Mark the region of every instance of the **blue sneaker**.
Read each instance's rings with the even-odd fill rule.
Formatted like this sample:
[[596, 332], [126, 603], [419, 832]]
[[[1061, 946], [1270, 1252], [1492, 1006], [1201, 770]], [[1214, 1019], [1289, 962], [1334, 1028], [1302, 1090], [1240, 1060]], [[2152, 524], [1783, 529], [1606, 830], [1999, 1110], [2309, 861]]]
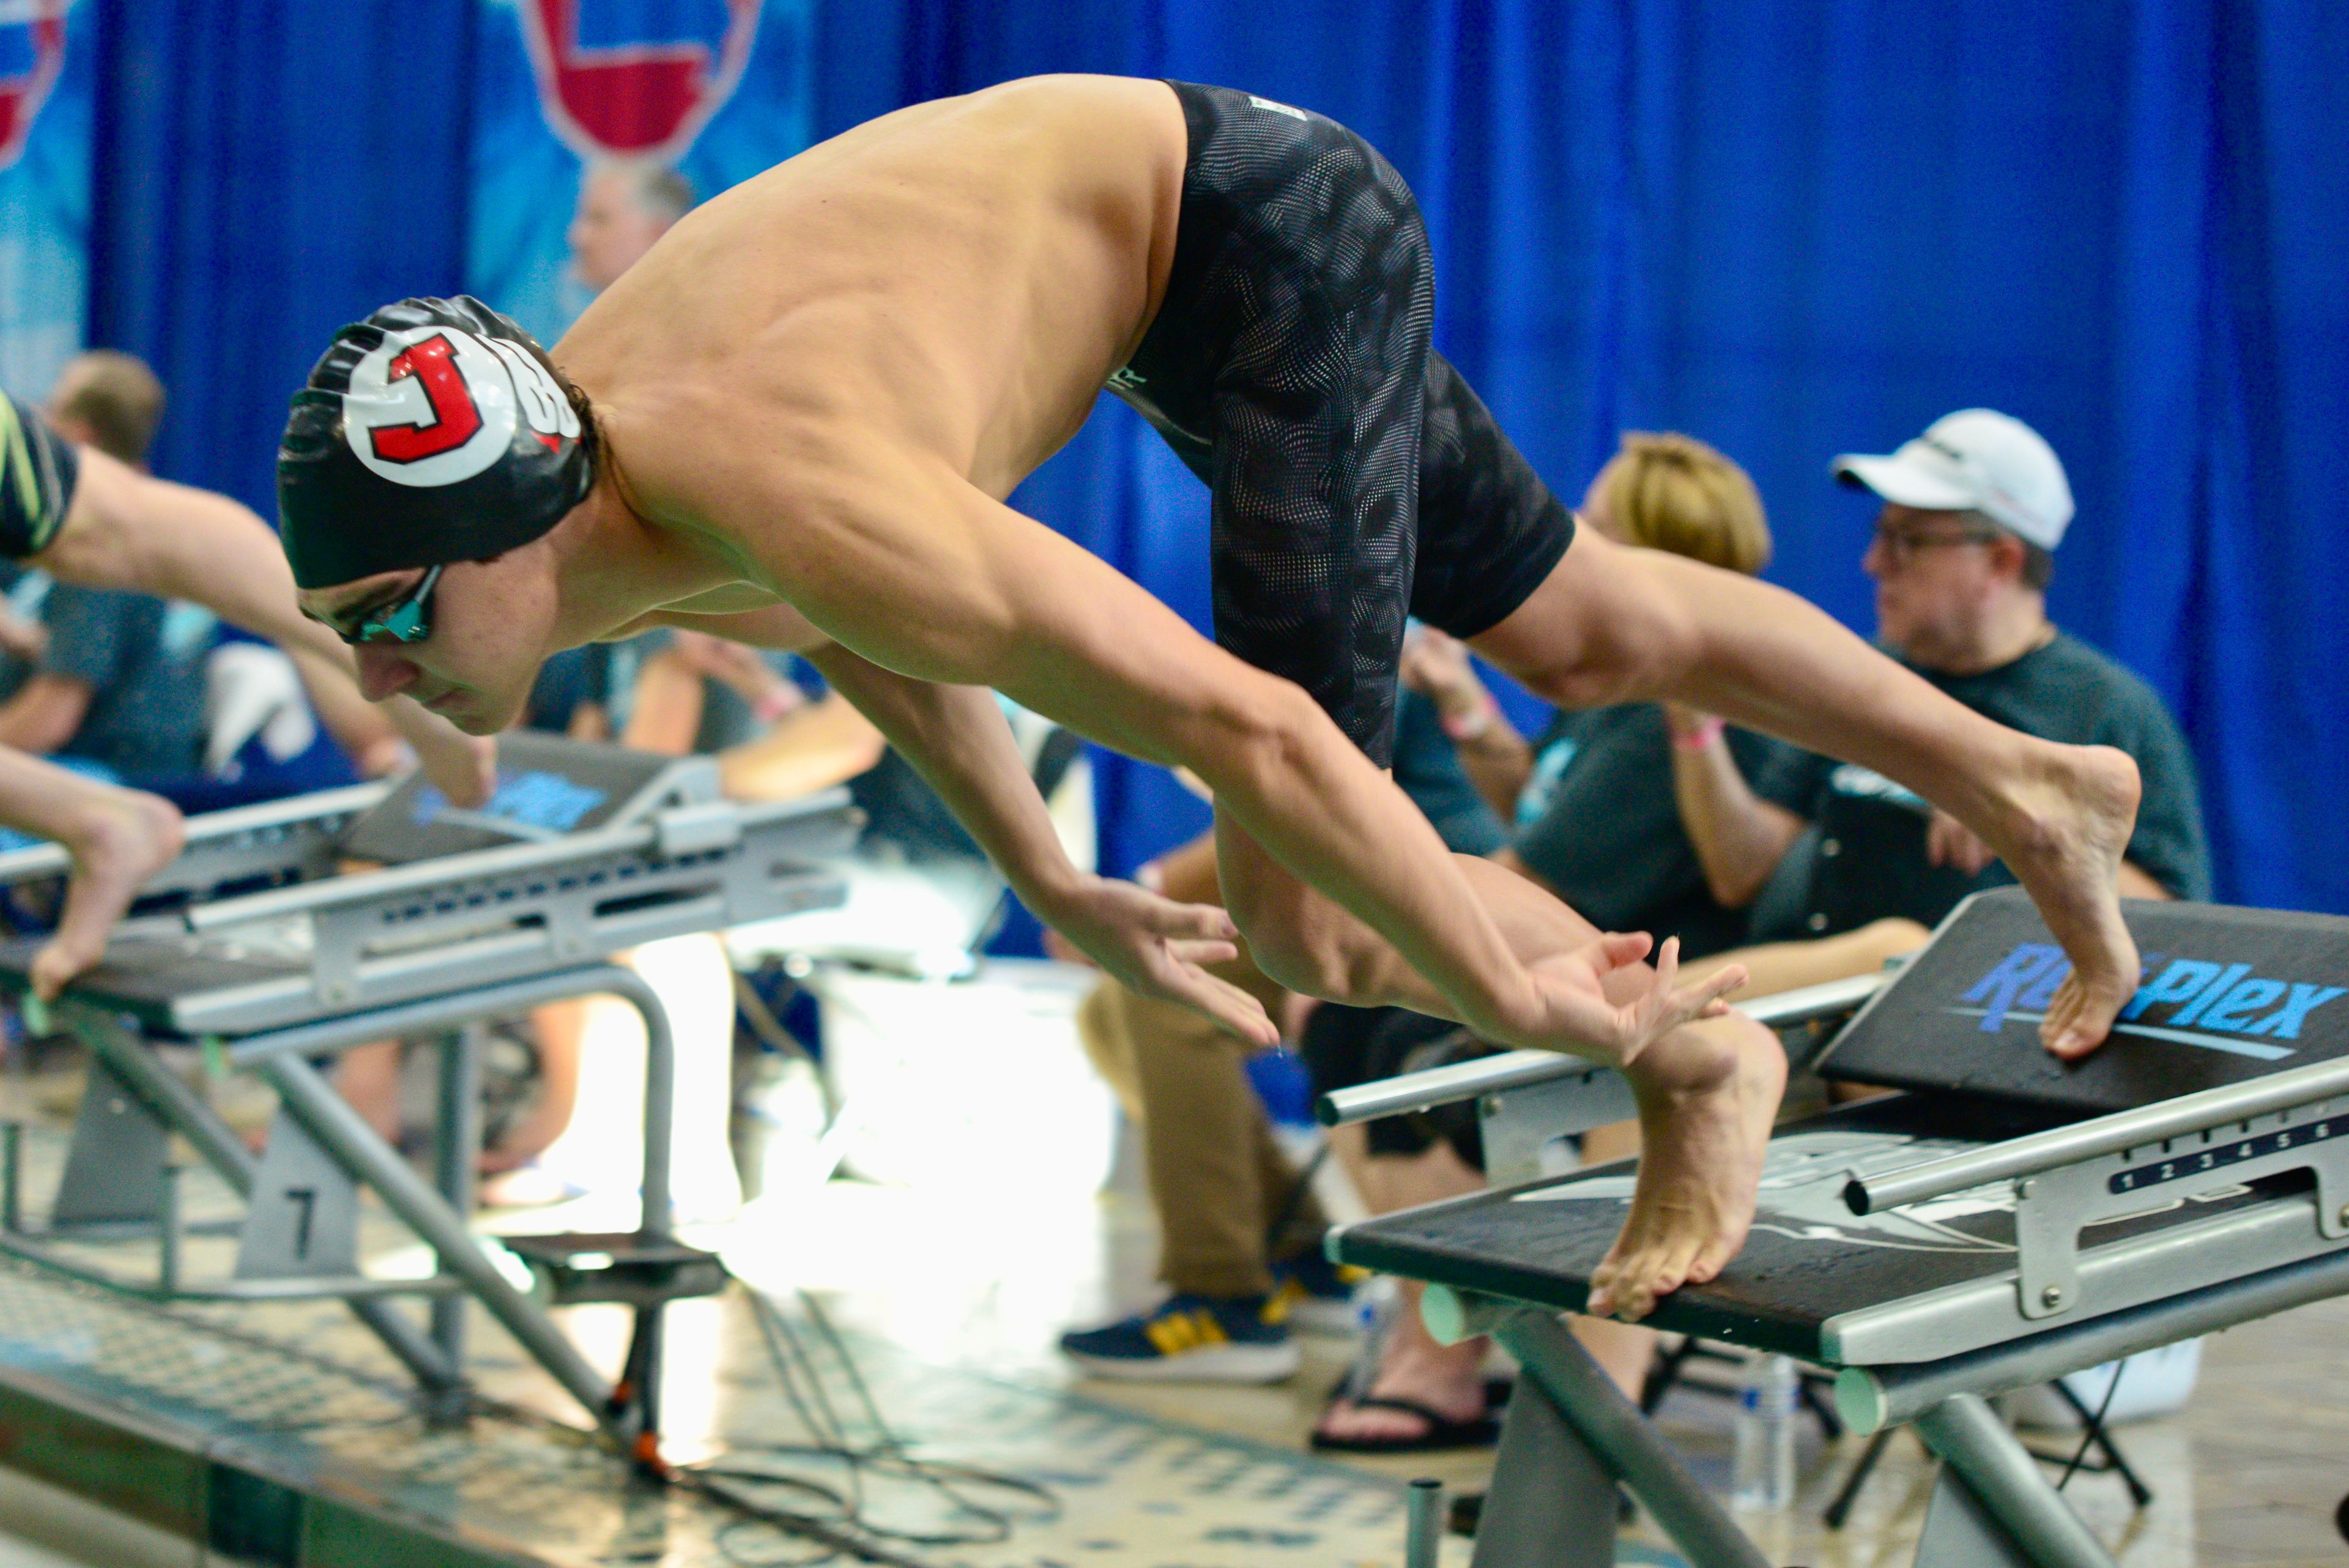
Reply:
[[1271, 1383], [1287, 1378], [1299, 1368], [1301, 1355], [1268, 1296], [1221, 1298], [1178, 1294], [1156, 1309], [1097, 1329], [1063, 1334], [1059, 1343], [1062, 1353], [1091, 1376], [1121, 1380]]

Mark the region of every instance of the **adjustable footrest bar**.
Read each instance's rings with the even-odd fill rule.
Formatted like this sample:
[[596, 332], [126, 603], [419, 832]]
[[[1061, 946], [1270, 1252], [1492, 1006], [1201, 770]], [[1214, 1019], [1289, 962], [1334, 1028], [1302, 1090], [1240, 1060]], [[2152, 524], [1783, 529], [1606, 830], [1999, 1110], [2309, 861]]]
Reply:
[[154, 1302], [274, 1302], [337, 1298], [353, 1302], [411, 1295], [442, 1296], [464, 1292], [467, 1283], [454, 1274], [407, 1279], [362, 1275], [303, 1277], [167, 1283], [128, 1279], [66, 1254], [38, 1238], [0, 1231], [0, 1250], [53, 1272], [126, 1296]]
[[1836, 1380], [1836, 1406], [1849, 1429], [1862, 1435], [1912, 1421], [1948, 1397], [1963, 1393], [1989, 1396], [2052, 1381], [2062, 1376], [2349, 1293], [2349, 1251], [2342, 1251], [2255, 1274], [1937, 1362], [1844, 1368]]

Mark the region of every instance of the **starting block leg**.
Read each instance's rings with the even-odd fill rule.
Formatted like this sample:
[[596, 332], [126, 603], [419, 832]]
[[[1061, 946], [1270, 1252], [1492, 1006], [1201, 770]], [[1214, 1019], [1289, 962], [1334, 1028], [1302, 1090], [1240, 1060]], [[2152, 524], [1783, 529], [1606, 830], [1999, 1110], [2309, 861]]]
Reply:
[[261, 1064], [285, 1106], [312, 1137], [350, 1172], [375, 1189], [393, 1212], [439, 1254], [442, 1266], [464, 1281], [471, 1293], [587, 1411], [602, 1413], [611, 1389], [542, 1310], [515, 1289], [471, 1235], [462, 1218], [378, 1137], [305, 1059], [289, 1053], [265, 1056]]
[[154, 1225], [162, 1212], [169, 1128], [104, 1055], [91, 1060], [62, 1179], [52, 1206], [52, 1224], [61, 1229], [106, 1225]]
[[[1477, 1333], [1489, 1333], [1516, 1357], [1556, 1417], [1557, 1428], [1547, 1436], [1581, 1451], [1574, 1473], [1601, 1477], [1599, 1486], [1576, 1485], [1577, 1509], [1594, 1505], [1605, 1509], [1603, 1522], [1555, 1561], [1569, 1568], [1612, 1562], [1614, 1479], [1627, 1486], [1677, 1544], [1692, 1568], [1769, 1568], [1768, 1560], [1689, 1472], [1679, 1458], [1580, 1345], [1556, 1314], [1431, 1285], [1423, 1295], [1423, 1316], [1438, 1342], [1454, 1343]], [[1491, 1526], [1488, 1517], [1480, 1532], [1476, 1568], [1518, 1568], [1539, 1561], [1530, 1557], [1485, 1557], [1484, 1537]], [[1518, 1396], [1512, 1399], [1510, 1424], [1516, 1427]]]
[[[435, 1172], [437, 1188], [452, 1212], [462, 1217], [472, 1212], [481, 1139], [481, 1087], [484, 1025], [466, 1023], [442, 1039], [438, 1048]], [[429, 1308], [431, 1338], [451, 1366], [464, 1365], [467, 1299], [460, 1294], [433, 1297]], [[459, 1397], [438, 1401], [430, 1416], [436, 1425], [460, 1424], [468, 1415], [469, 1399]], [[454, 1272], [455, 1265], [444, 1254], [437, 1261], [440, 1271]]]
[[[92, 1053], [93, 1077], [100, 1064], [119, 1080], [150, 1112], [185, 1137], [197, 1153], [241, 1197], [251, 1198], [260, 1163], [232, 1129], [180, 1077], [164, 1066], [135, 1033], [110, 1023], [89, 1030], [84, 1037]], [[461, 1369], [441, 1357], [434, 1345], [388, 1302], [361, 1299], [347, 1304], [431, 1396], [461, 1385]]]
[[1568, 1426], [1547, 1395], [1527, 1378], [1520, 1381], [1507, 1406], [1492, 1481], [1479, 1515], [1472, 1568], [1612, 1568], [1617, 1524], [1615, 1478]]
[[2036, 1462], [1978, 1394], [1953, 1395], [1917, 1417], [1912, 1426], [1944, 1463], [1916, 1560], [1918, 1568], [2115, 1568], [2111, 1555], [2048, 1481]]

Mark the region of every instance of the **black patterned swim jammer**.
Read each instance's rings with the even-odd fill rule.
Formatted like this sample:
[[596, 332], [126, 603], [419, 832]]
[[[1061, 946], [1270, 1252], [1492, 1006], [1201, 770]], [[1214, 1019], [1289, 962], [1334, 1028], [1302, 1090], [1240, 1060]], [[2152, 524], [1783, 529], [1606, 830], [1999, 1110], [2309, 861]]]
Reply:
[[50, 544], [68, 512], [78, 476], [78, 456], [74, 447], [51, 429], [38, 412], [5, 394], [0, 394], [0, 558], [17, 562], [37, 554]]
[[1230, 89], [1170, 83], [1185, 111], [1189, 140], [1175, 252], [1165, 300], [1131, 362], [1111, 378], [1110, 389], [1143, 413], [1213, 493], [1212, 574], [1216, 641], [1239, 659], [1303, 686], [1375, 763], [1392, 760], [1398, 659], [1408, 615], [1463, 638], [1484, 631], [1518, 607], [1571, 544], [1574, 523], [1456, 371], [1430, 348], [1433, 272], [1417, 205], [1401, 176], [1362, 139], [1327, 119]]

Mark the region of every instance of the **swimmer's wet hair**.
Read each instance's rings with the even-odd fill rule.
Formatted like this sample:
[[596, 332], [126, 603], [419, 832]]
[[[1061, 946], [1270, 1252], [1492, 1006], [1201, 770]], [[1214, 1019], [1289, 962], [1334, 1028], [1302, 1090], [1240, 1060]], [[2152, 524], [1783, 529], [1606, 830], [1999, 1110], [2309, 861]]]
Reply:
[[1740, 466], [1706, 443], [1683, 434], [1632, 431], [1624, 434], [1613, 470], [1606, 478], [1603, 494], [1609, 512], [1630, 543], [1677, 554], [1744, 574], [1757, 574], [1771, 558], [1772, 540], [1761, 499], [1751, 479]]

